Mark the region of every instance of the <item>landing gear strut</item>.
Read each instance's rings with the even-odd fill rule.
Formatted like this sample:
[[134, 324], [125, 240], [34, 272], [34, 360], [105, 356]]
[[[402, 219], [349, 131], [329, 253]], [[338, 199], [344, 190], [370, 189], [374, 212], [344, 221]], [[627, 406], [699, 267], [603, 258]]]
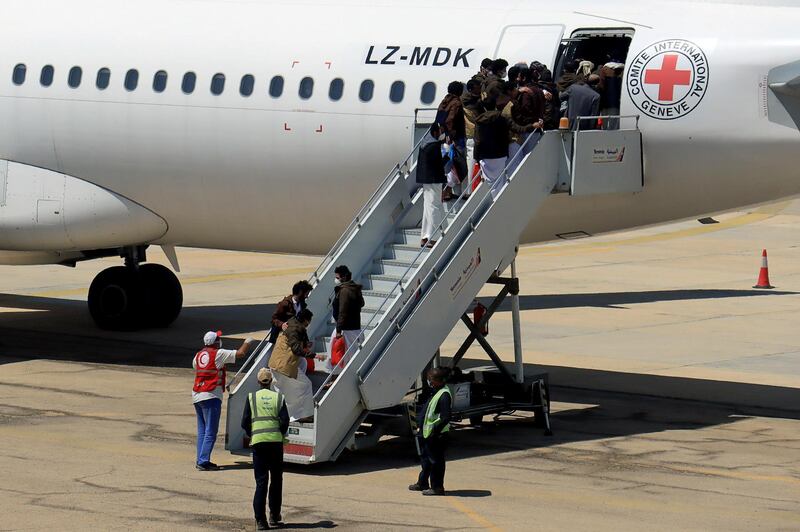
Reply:
[[146, 260], [145, 247], [135, 247], [122, 250], [121, 255], [125, 260], [125, 266], [116, 266], [102, 271], [93, 281], [90, 287], [88, 301], [89, 311], [96, 324], [102, 329], [115, 330], [132, 330], [151, 327], [167, 327], [177, 318], [182, 308], [183, 296], [181, 286], [176, 276], [167, 268], [158, 264], [139, 264]]

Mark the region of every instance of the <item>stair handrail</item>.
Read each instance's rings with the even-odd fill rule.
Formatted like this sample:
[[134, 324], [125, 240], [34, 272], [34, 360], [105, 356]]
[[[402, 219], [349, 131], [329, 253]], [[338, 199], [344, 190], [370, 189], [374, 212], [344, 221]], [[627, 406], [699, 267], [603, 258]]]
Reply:
[[[529, 153], [525, 153], [525, 147], [535, 139], [535, 144], [543, 137], [543, 133], [537, 135], [536, 133], [542, 131], [537, 129], [532, 132], [515, 155], [508, 160], [500, 177], [508, 179], [506, 186], [510, 184], [513, 174], [509, 177], [508, 171], [521, 155], [520, 163], [529, 155], [533, 152], [533, 148]], [[440, 255], [436, 263], [431, 267], [423, 279], [421, 279], [420, 286], [425, 285], [428, 279], [436, 272], [438, 267], [443, 260], [449, 260], [449, 256], [446, 251]], [[409, 298], [395, 315], [395, 320], [404, 315], [406, 310], [412, 302], [416, 303], [415, 298]], [[362, 363], [360, 369], [362, 369], [368, 365], [370, 370], [382, 355], [376, 358], [374, 352], [370, 358]], [[419, 255], [418, 255], [404, 273], [401, 278], [402, 280], [414, 265]], [[436, 234], [442, 227], [447, 219], [447, 215], [443, 221], [431, 234]], [[497, 200], [489, 195], [491, 205]], [[455, 241], [449, 244], [447, 249], [457, 244]], [[474, 177], [482, 176], [482, 170]], [[485, 211], [480, 217], [481, 219], [486, 215]], [[391, 330], [398, 332], [398, 328], [392, 328]], [[474, 179], [470, 181], [470, 186], [474, 183]], [[514, 170], [514, 172], [522, 165], [520, 164]], [[481, 221], [479, 220], [473, 223], [476, 225]], [[383, 304], [390, 298], [387, 296]], [[504, 192], [505, 186], [500, 192]], [[444, 236], [444, 230], [441, 235]], [[452, 212], [452, 208], [448, 213]], [[348, 366], [350, 361], [348, 359]], [[376, 314], [373, 319], [378, 315]], [[425, 249], [423, 247], [421, 251]]]
[[[311, 275], [309, 279], [312, 285], [316, 285], [324, 269], [328, 267], [344, 246], [344, 244], [353, 232], [361, 227], [363, 221], [367, 218], [369, 213], [375, 206], [377, 198], [386, 190], [390, 188], [403, 173], [401, 170], [405, 167], [414, 156], [422, 142], [430, 131], [430, 127], [414, 146], [408, 155], [400, 162], [395, 165], [388, 173], [384, 179], [378, 186], [368, 200], [364, 204], [344, 231], [328, 253], [321, 261], [319, 265]], [[412, 170], [409, 164], [407, 171]]]
[[[381, 316], [381, 312], [387, 304], [400, 294], [393, 293], [398, 286], [401, 294], [403, 289], [403, 279], [414, 269], [420, 266], [417, 261], [427, 250], [432, 248], [421, 247], [417, 254], [395, 284], [389, 291], [389, 295], [385, 296], [379, 307], [366, 326], [362, 328], [362, 336], [358, 341], [348, 346], [343, 357], [347, 362], [342, 371], [348, 366], [354, 357], [349, 356], [359, 351], [366, 340], [366, 332], [370, 326]], [[465, 204], [472, 197], [472, 193], [465, 195], [463, 191], [448, 208], [442, 221], [432, 232], [432, 237], [440, 232], [444, 237], [446, 223], [449, 215], [454, 212], [461, 201]], [[331, 372], [316, 392], [314, 398], [316, 402], [323, 397], [327, 391], [326, 387], [332, 380], [335, 375], [334, 371], [336, 366], [332, 366]], [[508, 169], [520, 154], [524, 152], [524, 148], [535, 136], [538, 140], [542, 135], [537, 136], [532, 133], [514, 156], [508, 162], [503, 171], [504, 177]], [[475, 175], [469, 178], [467, 190], [471, 190], [475, 182], [483, 177], [482, 167]], [[409, 298], [396, 316], [400, 316], [402, 312], [413, 298]]]
[[233, 377], [229, 379], [226, 388], [230, 394], [231, 388], [238, 378], [245, 370], [249, 371], [249, 366], [256, 360], [262, 349], [271, 344], [268, 340], [270, 336], [269, 332], [259, 343], [251, 353]]

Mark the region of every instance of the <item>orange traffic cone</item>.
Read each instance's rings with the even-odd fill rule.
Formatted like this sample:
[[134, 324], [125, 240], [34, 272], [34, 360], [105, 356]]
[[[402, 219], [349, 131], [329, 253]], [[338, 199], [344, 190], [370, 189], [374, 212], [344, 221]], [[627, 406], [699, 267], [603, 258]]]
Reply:
[[774, 288], [770, 283], [769, 278], [767, 252], [765, 248], [762, 253], [762, 262], [759, 274], [758, 283], [752, 288], [761, 289], [770, 289]]

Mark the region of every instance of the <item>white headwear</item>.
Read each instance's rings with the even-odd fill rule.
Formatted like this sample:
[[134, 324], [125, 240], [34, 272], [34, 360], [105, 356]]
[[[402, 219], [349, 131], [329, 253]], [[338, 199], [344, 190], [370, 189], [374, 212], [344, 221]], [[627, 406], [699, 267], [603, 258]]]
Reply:
[[209, 331], [204, 335], [203, 339], [204, 341], [204, 345], [209, 346], [213, 345], [222, 335], [222, 331]]
[[580, 61], [576, 74], [581, 74], [585, 76], [589, 76], [594, 69], [595, 64], [588, 60]]

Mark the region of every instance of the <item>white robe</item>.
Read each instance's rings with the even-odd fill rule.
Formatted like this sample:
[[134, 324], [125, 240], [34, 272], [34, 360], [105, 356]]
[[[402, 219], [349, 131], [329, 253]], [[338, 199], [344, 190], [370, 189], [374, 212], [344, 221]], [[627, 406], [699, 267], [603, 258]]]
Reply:
[[423, 212], [421, 232], [422, 239], [437, 239], [436, 232], [444, 228], [441, 225], [444, 219], [445, 213], [444, 207], [441, 199], [442, 189], [442, 184], [423, 184]]
[[305, 372], [305, 368], [306, 364], [301, 363], [302, 369], [298, 367], [298, 375], [296, 379], [285, 375], [278, 371], [273, 370], [273, 382], [271, 388], [275, 391], [284, 395], [286, 405], [291, 421], [295, 421], [305, 418], [313, 416], [314, 412], [313, 386]]
[[484, 159], [480, 161], [483, 179], [490, 187], [493, 200], [497, 197], [503, 187], [507, 182], [507, 177], [503, 174], [507, 161], [506, 157], [491, 159]]

